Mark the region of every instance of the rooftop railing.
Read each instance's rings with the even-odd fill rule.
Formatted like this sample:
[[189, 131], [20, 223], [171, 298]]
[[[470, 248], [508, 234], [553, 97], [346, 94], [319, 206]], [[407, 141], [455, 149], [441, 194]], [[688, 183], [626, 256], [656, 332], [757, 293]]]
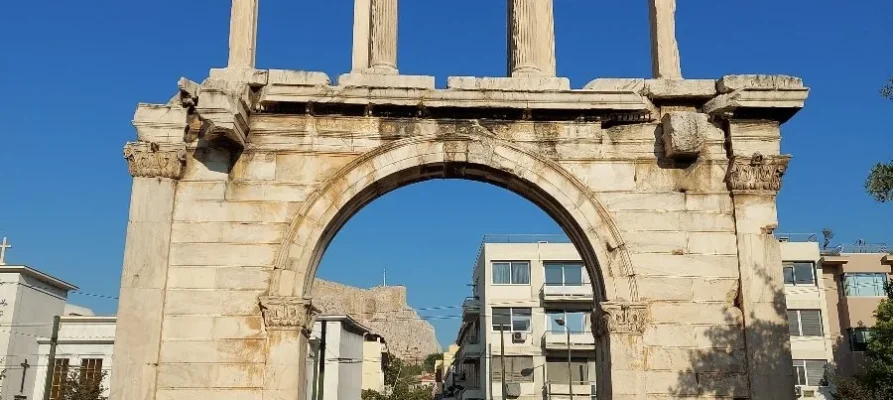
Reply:
[[885, 253], [890, 254], [891, 252], [890, 247], [885, 243], [869, 243], [862, 241], [861, 241], [848, 245], [842, 245], [830, 246], [821, 250], [821, 255], [830, 255], [830, 256], [848, 253]]
[[571, 243], [570, 239], [565, 234], [487, 234], [483, 236], [483, 243]]
[[775, 233], [775, 238], [781, 242], [819, 242], [819, 235], [814, 233]]

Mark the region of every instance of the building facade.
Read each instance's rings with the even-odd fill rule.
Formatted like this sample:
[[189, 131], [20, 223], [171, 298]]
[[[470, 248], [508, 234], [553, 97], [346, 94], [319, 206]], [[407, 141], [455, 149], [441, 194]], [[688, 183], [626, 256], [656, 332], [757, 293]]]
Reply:
[[[791, 338], [791, 349], [797, 391], [805, 398], [831, 399], [824, 371], [833, 361], [833, 346], [831, 330], [833, 319], [829, 313], [825, 277], [819, 246], [815, 240], [798, 240], [796, 236], [780, 234], [779, 238], [782, 258], [782, 273], [784, 281], [784, 295]], [[809, 239], [815, 236], [805, 236]]]
[[34, 399], [35, 372], [40, 364], [38, 360], [38, 338], [49, 338], [52, 332], [53, 316], [64, 315], [69, 291], [77, 290], [76, 286], [39, 271], [23, 265], [1, 265], [0, 270], [0, 349], [4, 349], [1, 364], [6, 373], [0, 387], [0, 399]]
[[[75, 370], [88, 379], [93, 379], [104, 388], [104, 396], [110, 396], [109, 385], [111, 377], [112, 358], [116, 324], [116, 317], [66, 315], [60, 318], [57, 344], [52, 362], [54, 366], [50, 386], [50, 400], [59, 400], [59, 391], [66, 375]], [[50, 360], [51, 344], [50, 337], [38, 339], [38, 363], [35, 369], [34, 395], [33, 399], [43, 399]]]
[[822, 261], [828, 312], [830, 322], [830, 332], [834, 345], [834, 359], [841, 375], [850, 375], [857, 372], [864, 358], [864, 351], [869, 335], [869, 328], [875, 325], [874, 313], [881, 301], [886, 297], [883, 285], [891, 279], [891, 269], [893, 258], [888, 247], [882, 244], [869, 244], [860, 242], [854, 245], [838, 246], [823, 250]]
[[574, 246], [561, 236], [531, 235], [486, 236], [475, 265], [473, 276], [474, 295], [464, 303], [462, 324], [457, 339], [460, 348], [453, 364], [452, 389], [453, 396], [460, 399], [474, 399], [501, 398], [504, 388], [509, 398], [526, 399], [567, 399], [573, 393], [573, 399], [587, 399], [595, 397], [595, 342], [588, 309], [593, 301], [592, 287], [580, 257]]
[[309, 372], [306, 376], [307, 399], [318, 400], [360, 399], [362, 390], [369, 389], [379, 391], [383, 390], [384, 372], [387, 350], [385, 343], [380, 336], [372, 334], [371, 330], [348, 316], [321, 316], [316, 319], [310, 337], [307, 364]]

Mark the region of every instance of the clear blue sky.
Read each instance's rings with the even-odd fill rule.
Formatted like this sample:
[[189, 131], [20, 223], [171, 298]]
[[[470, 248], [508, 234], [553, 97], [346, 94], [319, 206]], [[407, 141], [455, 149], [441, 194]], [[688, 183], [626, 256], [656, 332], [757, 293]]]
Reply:
[[[9, 236], [14, 246], [7, 261], [28, 264], [75, 283], [86, 292], [117, 295], [131, 183], [120, 149], [136, 135], [130, 123], [137, 102], [166, 102], [175, 92], [179, 76], [202, 80], [210, 68], [223, 66], [226, 60], [229, 0], [88, 1], [32, 0], [5, 2], [0, 8], [0, 121], [0, 236]], [[872, 163], [893, 158], [893, 105], [876, 94], [893, 70], [893, 2], [882, 0], [847, 2], [820, 0], [751, 0], [746, 2], [681, 0], [678, 12], [678, 31], [685, 77], [713, 78], [732, 73], [780, 73], [800, 76], [813, 89], [807, 107], [783, 129], [783, 150], [795, 156], [779, 199], [781, 231], [816, 232], [827, 225], [844, 244], [860, 239], [893, 243], [893, 204], [874, 204], [861, 187]], [[468, 292], [467, 284], [482, 233], [557, 232], [559, 228], [537, 208], [513, 194], [479, 183], [437, 181], [403, 188], [369, 205], [347, 224], [327, 253], [319, 276], [362, 287], [380, 283], [382, 267], [389, 268], [389, 282], [407, 284], [412, 306], [457, 305]], [[441, 86], [449, 75], [501, 76], [505, 67], [505, 0], [400, 0], [399, 67], [403, 73], [436, 75]], [[595, 77], [642, 77], [650, 74], [646, 1], [555, 0], [558, 70], [578, 88]], [[333, 78], [349, 69], [352, 1], [261, 0], [258, 67], [325, 71]], [[74, 296], [73, 300], [107, 314], [115, 311], [115, 301]], [[456, 320], [435, 322], [442, 344], [455, 338]]]

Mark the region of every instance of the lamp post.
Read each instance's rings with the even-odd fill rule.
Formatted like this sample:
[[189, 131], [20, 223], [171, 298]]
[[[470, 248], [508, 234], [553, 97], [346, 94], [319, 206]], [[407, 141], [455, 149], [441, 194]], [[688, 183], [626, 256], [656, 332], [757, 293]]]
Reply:
[[568, 370], [569, 396], [570, 400], [573, 400], [574, 395], [572, 385], [573, 387], [573, 383], [572, 376], [573, 372], [571, 366], [572, 361], [571, 354], [571, 347], [569, 326], [564, 318], [556, 318], [555, 321], [559, 326], [563, 326], [565, 328], [567, 341], [567, 362]]

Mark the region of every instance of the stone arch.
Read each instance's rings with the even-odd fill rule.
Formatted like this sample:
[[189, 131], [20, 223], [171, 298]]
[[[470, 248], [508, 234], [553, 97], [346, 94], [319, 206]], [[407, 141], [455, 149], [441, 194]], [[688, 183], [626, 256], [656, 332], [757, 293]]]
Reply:
[[639, 302], [639, 297], [635, 274], [629, 254], [620, 233], [608, 212], [585, 185], [558, 163], [515, 145], [486, 135], [456, 134], [452, 135], [425, 135], [394, 141], [362, 155], [341, 169], [309, 196], [291, 223], [278, 252], [268, 295], [310, 298], [312, 285], [320, 261], [330, 241], [345, 223], [364, 206], [388, 192], [413, 183], [440, 178], [453, 178], [480, 181], [503, 187], [535, 203], [560, 224], [576, 247], [590, 275], [596, 302]]

